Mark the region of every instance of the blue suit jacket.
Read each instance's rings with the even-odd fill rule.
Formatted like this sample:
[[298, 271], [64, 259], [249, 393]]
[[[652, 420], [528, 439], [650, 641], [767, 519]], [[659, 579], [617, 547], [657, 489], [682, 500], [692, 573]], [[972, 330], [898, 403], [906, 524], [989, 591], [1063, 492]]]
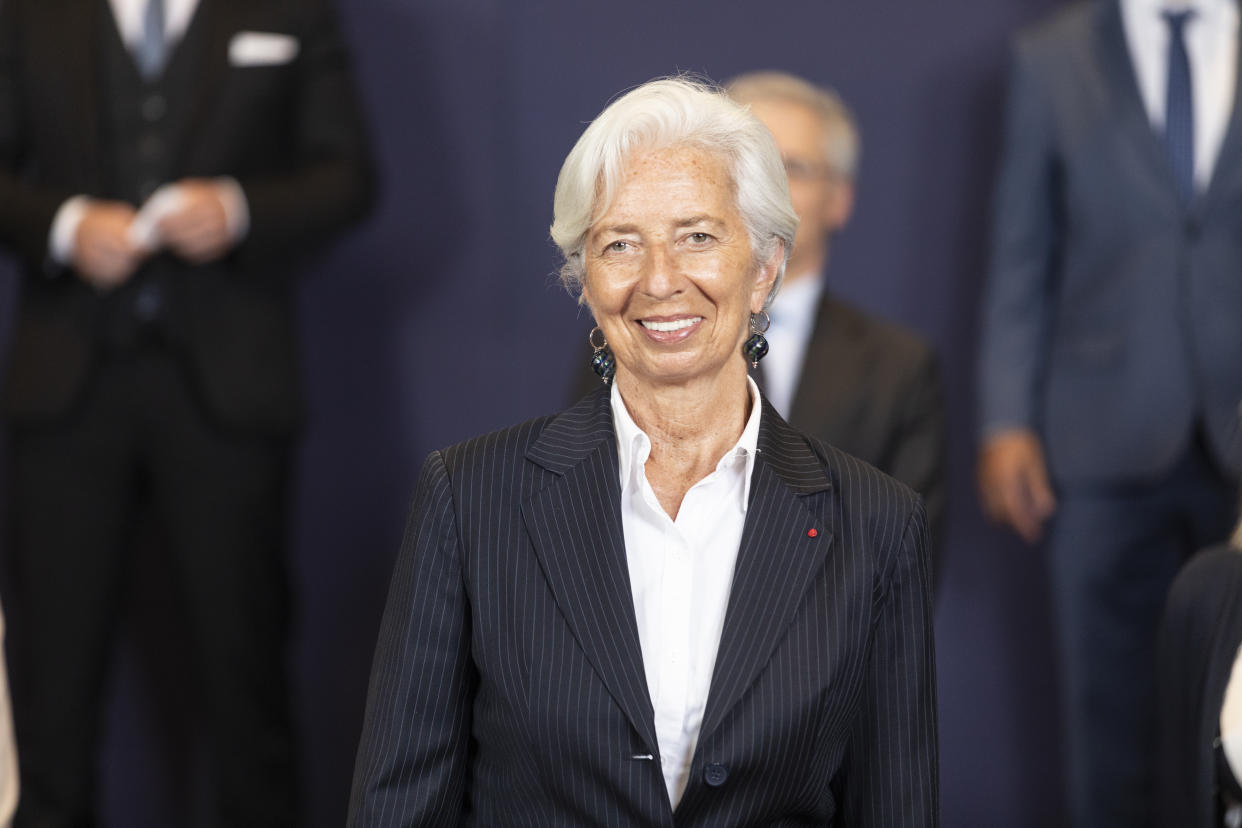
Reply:
[[1242, 388], [1242, 108], [1236, 103], [1210, 188], [1186, 206], [1179, 199], [1162, 138], [1150, 126], [1133, 72], [1116, 0], [1074, 6], [1020, 37], [1015, 51], [1005, 150], [995, 204], [992, 260], [984, 307], [980, 369], [981, 424], [986, 431], [1006, 426], [1032, 426], [1043, 438], [1053, 473], [1063, 479], [1119, 479], [1148, 477], [1167, 469], [1184, 451], [1198, 417], [1203, 422], [1213, 455], [1236, 476], [1242, 467], [1242, 443], [1238, 422]]
[[602, 388], [563, 414], [536, 420], [432, 454], [424, 466], [392, 584], [376, 656], [349, 817], [350, 826], [581, 825], [650, 826], [937, 825], [938, 800], [933, 642], [922, 505], [912, 491], [859, 461], [799, 434], [765, 404], [747, 516], [717, 662], [688, 786], [675, 814], [665, 789], [630, 589], [621, 521], [617, 457], [608, 392]]

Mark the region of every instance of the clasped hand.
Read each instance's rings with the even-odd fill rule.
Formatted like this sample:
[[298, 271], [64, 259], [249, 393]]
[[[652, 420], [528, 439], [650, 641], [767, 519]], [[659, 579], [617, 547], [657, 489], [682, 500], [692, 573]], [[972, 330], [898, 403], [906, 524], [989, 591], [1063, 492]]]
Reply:
[[92, 201], [86, 206], [74, 237], [72, 263], [83, 280], [100, 290], [111, 290], [127, 282], [144, 260], [160, 250], [167, 250], [193, 264], [205, 264], [223, 257], [232, 245], [227, 213], [218, 182], [201, 179], [183, 179], [174, 185], [173, 196], [149, 229], [142, 233], [133, 232], [141, 214], [128, 204], [115, 201]]

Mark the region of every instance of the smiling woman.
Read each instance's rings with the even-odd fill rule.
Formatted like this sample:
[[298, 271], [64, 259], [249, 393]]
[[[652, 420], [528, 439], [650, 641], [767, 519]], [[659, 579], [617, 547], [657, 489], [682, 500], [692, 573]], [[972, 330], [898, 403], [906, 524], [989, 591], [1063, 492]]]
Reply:
[[862, 463], [789, 428], [748, 378], [743, 343], [779, 284], [796, 226], [781, 159], [766, 128], [712, 86], [667, 78], [638, 88], [612, 103], [583, 134], [560, 172], [552, 233], [566, 258], [562, 276], [595, 314], [594, 345], [610, 347], [616, 379], [566, 411], [433, 453], [424, 466], [393, 581], [376, 657], [351, 806], [350, 825], [674, 825], [697, 826], [936, 826], [938, 793], [933, 649], [923, 507], [914, 492]]

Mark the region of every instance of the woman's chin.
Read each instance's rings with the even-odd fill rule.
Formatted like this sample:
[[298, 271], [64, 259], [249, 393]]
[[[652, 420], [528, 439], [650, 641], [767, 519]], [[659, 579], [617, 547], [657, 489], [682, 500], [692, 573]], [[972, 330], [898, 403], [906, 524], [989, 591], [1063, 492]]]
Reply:
[[648, 363], [635, 370], [625, 372], [633, 382], [655, 388], [684, 388], [707, 387], [716, 382], [728, 381], [732, 378], [721, 364], [706, 364], [700, 359], [685, 359], [665, 358]]

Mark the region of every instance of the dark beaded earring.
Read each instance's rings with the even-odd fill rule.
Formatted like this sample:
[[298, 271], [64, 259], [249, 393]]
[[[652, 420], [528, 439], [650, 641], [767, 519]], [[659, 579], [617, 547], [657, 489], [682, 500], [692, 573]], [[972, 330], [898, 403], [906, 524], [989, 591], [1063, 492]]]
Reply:
[[[589, 333], [589, 342], [593, 349], [591, 364], [592, 369], [607, 386], [616, 373], [616, 360], [608, 345], [601, 329], [597, 326]], [[599, 343], [595, 342], [598, 334]]]
[[[757, 368], [758, 363], [768, 352], [769, 348], [767, 340], [763, 335], [770, 326], [770, 317], [766, 311], [751, 315], [750, 324], [752, 335], [744, 342], [742, 350], [745, 357], [750, 363], [752, 368]], [[763, 320], [761, 328], [757, 320], [760, 315]]]

